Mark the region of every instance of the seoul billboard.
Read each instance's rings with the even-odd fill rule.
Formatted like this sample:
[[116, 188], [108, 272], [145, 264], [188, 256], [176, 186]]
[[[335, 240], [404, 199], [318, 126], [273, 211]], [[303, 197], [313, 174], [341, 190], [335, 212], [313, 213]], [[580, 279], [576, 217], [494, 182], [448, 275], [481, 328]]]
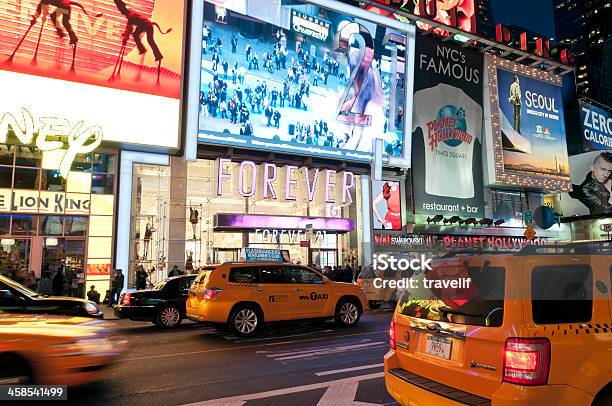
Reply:
[[[0, 0], [0, 81], [3, 95], [0, 99], [0, 117], [5, 114], [24, 118], [20, 123], [23, 129], [31, 116], [35, 127], [48, 125], [68, 127], [68, 122], [94, 124], [103, 130], [103, 141], [135, 149], [155, 149], [174, 152], [180, 148], [180, 102], [182, 90], [184, 23], [185, 3], [181, 0], [82, 0], [78, 2], [38, 0]], [[58, 118], [50, 125], [49, 117]], [[67, 135], [68, 131], [60, 130], [61, 135]]]
[[[374, 140], [383, 139], [383, 154], [387, 157], [404, 157], [405, 147], [404, 121], [405, 101], [405, 62], [406, 36], [403, 32], [343, 13], [296, 2], [290, 5], [271, 4], [263, 10], [261, 1], [248, 0], [240, 2], [225, 2], [226, 16], [222, 22], [217, 21], [213, 7], [217, 2], [205, 1], [201, 61], [198, 137], [200, 143], [230, 146], [355, 161], [369, 162], [372, 158]], [[351, 7], [357, 12], [367, 16], [368, 12]], [[404, 25], [394, 20], [396, 26]]]
[[567, 191], [571, 188], [562, 95], [561, 80], [559, 76], [521, 65], [488, 55], [488, 74], [490, 89], [490, 106], [492, 125], [491, 135], [492, 155], [489, 160], [495, 167], [490, 173], [495, 173], [491, 183], [505, 185], [531, 187], [552, 191]]
[[484, 217], [484, 200], [482, 166], [483, 80], [484, 59], [482, 54], [458, 45], [418, 34], [416, 42], [415, 89], [413, 108], [413, 149], [412, 154], [414, 209], [416, 214], [429, 215], [443, 215], [467, 217]]

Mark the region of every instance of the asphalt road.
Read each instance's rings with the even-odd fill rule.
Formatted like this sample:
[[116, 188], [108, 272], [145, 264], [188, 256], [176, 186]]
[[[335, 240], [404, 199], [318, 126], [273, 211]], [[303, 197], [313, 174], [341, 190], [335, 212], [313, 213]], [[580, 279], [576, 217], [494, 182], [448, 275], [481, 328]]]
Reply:
[[189, 322], [183, 322], [179, 329], [171, 331], [162, 330], [149, 323], [120, 320], [110, 321], [116, 328], [119, 339], [127, 340], [129, 348], [118, 363], [108, 370], [106, 379], [99, 383], [68, 390], [70, 403], [84, 405], [226, 405], [230, 406], [281, 405], [301, 406], [318, 405], [391, 405], [395, 403], [385, 389], [382, 364], [384, 355], [388, 349], [388, 330], [392, 309], [382, 309], [366, 312], [356, 328], [347, 329], [339, 328], [332, 322], [286, 323], [268, 327], [258, 338], [242, 339]]

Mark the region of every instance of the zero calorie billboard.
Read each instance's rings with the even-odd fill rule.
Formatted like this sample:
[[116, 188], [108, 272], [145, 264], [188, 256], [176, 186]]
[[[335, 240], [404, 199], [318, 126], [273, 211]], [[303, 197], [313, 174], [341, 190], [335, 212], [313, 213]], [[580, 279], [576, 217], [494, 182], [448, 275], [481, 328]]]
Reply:
[[175, 150], [180, 147], [179, 128], [183, 62], [184, 0], [82, 0], [78, 2], [41, 0], [0, 0], [0, 82], [3, 86], [0, 101], [0, 117], [5, 113], [21, 118], [23, 109], [35, 119], [35, 127], [50, 117], [57, 118], [54, 125], [66, 126], [68, 122], [82, 122], [99, 126], [104, 132], [104, 140], [123, 145], [155, 147], [165, 150]]
[[581, 126], [583, 137], [583, 141], [584, 145], [593, 150], [601, 150], [612, 149], [612, 112], [593, 105], [583, 100], [579, 102], [580, 108]]
[[215, 18], [213, 2], [205, 2], [201, 60], [200, 106], [198, 136], [200, 143], [223, 145], [366, 162], [371, 160], [374, 140], [382, 139], [386, 157], [404, 157], [404, 138], [404, 84], [406, 36], [402, 32], [342, 13], [321, 8], [318, 13], [311, 13], [318, 8], [298, 2], [281, 6], [273, 1], [264, 12], [259, 1], [246, 0], [241, 2], [225, 2], [226, 17], [221, 24]]

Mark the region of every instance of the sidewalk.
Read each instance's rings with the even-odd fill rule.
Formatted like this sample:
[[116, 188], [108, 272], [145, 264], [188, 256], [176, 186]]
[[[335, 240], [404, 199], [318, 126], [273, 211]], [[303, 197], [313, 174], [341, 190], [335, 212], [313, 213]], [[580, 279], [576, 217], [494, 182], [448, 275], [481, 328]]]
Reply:
[[99, 304], [100, 309], [101, 309], [104, 314], [104, 320], [119, 320], [119, 318], [114, 315], [114, 311], [112, 307], [107, 307], [107, 306], [103, 304]]

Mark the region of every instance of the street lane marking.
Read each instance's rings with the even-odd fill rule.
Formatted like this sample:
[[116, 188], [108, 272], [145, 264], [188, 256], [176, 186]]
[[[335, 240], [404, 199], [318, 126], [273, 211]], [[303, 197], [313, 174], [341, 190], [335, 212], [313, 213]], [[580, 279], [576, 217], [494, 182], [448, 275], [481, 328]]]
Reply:
[[270, 337], [266, 337], [249, 339], [242, 339], [238, 337], [229, 335], [224, 335], [221, 337], [229, 341], [238, 342], [236, 343], [248, 342], [267, 341], [275, 339], [290, 338], [294, 337], [307, 336], [322, 333], [327, 333], [335, 331], [329, 328], [328, 330], [321, 330], [295, 334]]
[[208, 353], [218, 352], [230, 350], [245, 349], [264, 347], [275, 346], [275, 345], [299, 343], [313, 341], [319, 341], [347, 337], [352, 337], [375, 334], [388, 333], [388, 330], [384, 330], [380, 331], [377, 331], [353, 334], [337, 335], [301, 340], [297, 340], [288, 342], [259, 344], [240, 346], [232, 346], [213, 349], [186, 352], [176, 353], [160, 354], [141, 357], [126, 358], [120, 359], [123, 361], [137, 361], [141, 360], [171, 357]]
[[[337, 380], [299, 386], [250, 394], [241, 395], [198, 402], [191, 403], [183, 406], [210, 406], [241, 405], [248, 401], [268, 398], [307, 391], [324, 388], [336, 387], [340, 387], [347, 384], [384, 377], [384, 372], [380, 372], [370, 374], [346, 378]], [[336, 401], [333, 403], [329, 405], [347, 405]], [[354, 394], [351, 400], [351, 405], [354, 398]]]
[[384, 345], [388, 345], [388, 342], [376, 342], [372, 343], [355, 345], [351, 345], [332, 347], [327, 350], [316, 351], [303, 354], [287, 356], [283, 357], [275, 358], [275, 360], [280, 361], [297, 359], [308, 358], [316, 356], [325, 355], [329, 355], [340, 352], [363, 349], [368, 347], [372, 347]]
[[[284, 350], [280, 352], [276, 351], [277, 352], [271, 351], [258, 351], [255, 353], [262, 354], [270, 354], [266, 357], [281, 357], [291, 355], [296, 355], [315, 351], [331, 349], [329, 345], [325, 346], [320, 346], [310, 347], [304, 348], [300, 350], [290, 351]], [[361, 343], [353, 344], [337, 344], [340, 345], [356, 345], [368, 343], [373, 342], [369, 339], [362, 339]]]
[[329, 386], [328, 388], [317, 404], [317, 406], [336, 406], [340, 405], [355, 406], [380, 406], [374, 403], [358, 402], [354, 400], [356, 396], [359, 384], [359, 382], [347, 382], [349, 383], [334, 384]]
[[316, 376], [324, 376], [337, 374], [346, 372], [350, 372], [360, 370], [370, 369], [375, 368], [384, 367], [384, 363], [376, 363], [378, 364], [364, 365], [350, 368], [346, 368], [334, 370], [319, 372], [315, 373]]

